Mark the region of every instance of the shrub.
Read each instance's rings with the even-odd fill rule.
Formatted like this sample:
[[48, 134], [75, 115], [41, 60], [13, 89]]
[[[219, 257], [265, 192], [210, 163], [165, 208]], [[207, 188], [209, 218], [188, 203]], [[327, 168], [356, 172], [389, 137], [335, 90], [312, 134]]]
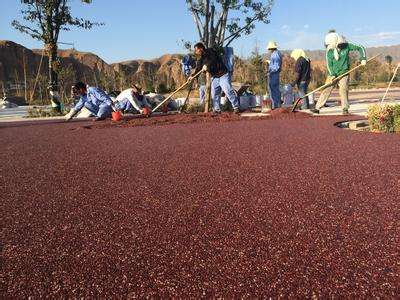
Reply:
[[49, 117], [62, 116], [66, 114], [66, 113], [63, 109], [63, 112], [61, 113], [54, 111], [54, 110], [42, 107], [34, 107], [28, 109], [28, 118], [38, 118]]
[[394, 107], [394, 130], [399, 133], [400, 133], [400, 104], [396, 104]]
[[371, 105], [368, 109], [368, 117], [369, 123], [371, 127], [371, 130], [376, 131], [390, 133], [397, 131], [400, 131], [400, 105], [390, 105], [386, 104], [384, 105], [378, 104], [374, 104], [376, 105]]
[[184, 109], [184, 112], [187, 113], [194, 113], [203, 112], [204, 110], [204, 106], [199, 102], [196, 102], [192, 103], [188, 103]]

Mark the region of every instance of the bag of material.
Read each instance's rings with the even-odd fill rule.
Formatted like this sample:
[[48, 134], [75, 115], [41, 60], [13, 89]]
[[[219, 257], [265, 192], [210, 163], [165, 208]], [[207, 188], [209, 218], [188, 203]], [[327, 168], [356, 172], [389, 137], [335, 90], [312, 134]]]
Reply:
[[295, 96], [293, 91], [293, 87], [289, 84], [286, 84], [283, 89], [283, 106], [286, 107], [290, 107], [293, 105]]

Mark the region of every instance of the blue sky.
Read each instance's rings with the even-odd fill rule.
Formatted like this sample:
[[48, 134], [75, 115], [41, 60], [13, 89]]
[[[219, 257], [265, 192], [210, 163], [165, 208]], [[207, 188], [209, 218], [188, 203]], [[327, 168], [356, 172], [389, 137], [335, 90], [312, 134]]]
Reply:
[[[92, 5], [83, 5], [77, 0], [72, 0], [73, 13], [77, 16], [94, 20], [105, 22], [105, 26], [100, 27], [87, 31], [74, 29], [68, 32], [63, 32], [60, 37], [60, 41], [67, 42], [74, 42], [76, 49], [96, 53], [109, 63], [119, 61], [139, 58], [148, 59], [158, 57], [166, 53], [184, 53], [180, 40], [196, 41], [197, 37], [192, 18], [186, 7], [185, 0], [115, 0], [111, 1], [101, 0], [94, 0]], [[262, 51], [269, 39], [276, 40], [283, 49], [299, 48], [310, 49], [322, 49], [324, 34], [333, 27], [351, 41], [368, 46], [374, 46], [400, 44], [400, 28], [399, 23], [400, 0], [382, 0], [378, 3], [374, 0], [337, 0], [333, 1], [321, 0], [275, 0], [270, 24], [259, 24], [253, 33], [233, 43], [236, 55], [247, 56], [257, 43]], [[10, 24], [14, 18], [18, 18], [21, 5], [19, 0], [0, 0], [0, 39], [11, 40], [30, 48], [41, 48], [41, 43], [33, 40], [28, 36], [22, 34], [13, 29]]]

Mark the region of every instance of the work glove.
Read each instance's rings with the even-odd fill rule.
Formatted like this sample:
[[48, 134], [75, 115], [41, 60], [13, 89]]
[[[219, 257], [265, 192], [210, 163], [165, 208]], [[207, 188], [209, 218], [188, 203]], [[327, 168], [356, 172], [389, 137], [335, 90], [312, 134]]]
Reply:
[[364, 60], [361, 60], [361, 65], [364, 66], [365, 66], [367, 62], [364, 58]]
[[328, 76], [326, 80], [326, 84], [332, 84], [336, 77], [334, 76]]
[[72, 119], [77, 112], [73, 107], [69, 112], [69, 113], [65, 115], [65, 120], [68, 121]]
[[203, 65], [202, 69], [204, 73], [205, 72], [209, 69], [208, 68], [207, 65]]
[[266, 63], [269, 64], [270, 64], [270, 60], [266, 60]]

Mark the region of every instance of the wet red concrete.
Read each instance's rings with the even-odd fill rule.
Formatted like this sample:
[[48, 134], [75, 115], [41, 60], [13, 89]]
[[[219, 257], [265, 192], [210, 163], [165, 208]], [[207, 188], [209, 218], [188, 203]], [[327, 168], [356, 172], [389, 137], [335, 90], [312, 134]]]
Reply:
[[400, 294], [400, 155], [400, 137], [396, 135], [379, 135], [338, 129], [332, 125], [345, 117], [320, 117], [316, 118], [294, 118], [231, 122], [214, 122], [160, 126], [93, 128], [93, 123], [50, 124], [7, 127], [1, 124], [0, 180], [0, 298], [47, 297], [227, 297], [376, 297], [393, 298]]

